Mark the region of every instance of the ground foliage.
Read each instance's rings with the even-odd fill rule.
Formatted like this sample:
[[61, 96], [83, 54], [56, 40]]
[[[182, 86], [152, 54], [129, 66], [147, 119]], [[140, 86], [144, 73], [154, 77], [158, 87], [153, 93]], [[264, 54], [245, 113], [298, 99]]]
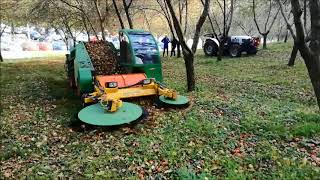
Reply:
[[305, 67], [300, 58], [294, 68], [287, 67], [286, 62], [290, 52], [290, 45], [276, 44], [267, 50], [258, 52], [258, 56], [232, 59], [227, 58], [220, 62], [216, 62], [215, 58], [207, 58], [200, 54], [196, 56], [195, 67], [197, 78], [197, 90], [191, 94], [186, 93], [184, 65], [182, 59], [164, 58], [163, 66], [165, 83], [192, 99], [191, 107], [183, 110], [173, 110], [148, 108], [150, 115], [148, 119], [139, 123], [132, 127], [123, 127], [118, 129], [96, 128], [84, 126], [76, 120], [75, 115], [81, 108], [80, 101], [68, 87], [63, 59], [1, 64], [1, 109], [0, 134], [1, 141], [0, 154], [0, 178], [54, 178], [65, 177], [127, 178], [131, 179], [144, 178], [162, 178], [169, 179], [176, 178], [195, 179], [232, 178], [242, 179], [247, 178], [264, 179], [285, 178], [294, 179], [309, 178], [313, 179], [319, 177], [320, 137], [320, 118], [311, 86]]

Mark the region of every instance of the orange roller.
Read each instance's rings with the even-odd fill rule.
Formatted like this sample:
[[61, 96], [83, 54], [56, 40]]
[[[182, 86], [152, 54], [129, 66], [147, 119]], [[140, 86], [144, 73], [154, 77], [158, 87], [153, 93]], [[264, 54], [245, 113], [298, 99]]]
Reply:
[[147, 78], [145, 74], [143, 73], [136, 73], [134, 74], [121, 74], [115, 75], [97, 76], [95, 77], [96, 79], [103, 88], [105, 88], [106, 81], [107, 82], [116, 82], [118, 83], [118, 87], [120, 88], [124, 87], [131, 86]]

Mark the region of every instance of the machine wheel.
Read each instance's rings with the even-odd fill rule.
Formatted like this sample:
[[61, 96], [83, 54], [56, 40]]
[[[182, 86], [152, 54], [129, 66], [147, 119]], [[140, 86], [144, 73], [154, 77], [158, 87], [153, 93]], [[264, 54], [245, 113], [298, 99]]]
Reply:
[[209, 40], [210, 41], [206, 41], [204, 45], [204, 52], [206, 56], [213, 56], [217, 55], [218, 48], [217, 46], [213, 41]]
[[76, 87], [75, 81], [73, 76], [69, 77], [68, 76], [69, 86], [70, 88], [75, 89]]
[[138, 105], [126, 102], [123, 102], [123, 103], [122, 107], [115, 112], [107, 112], [101, 107], [100, 103], [97, 103], [86, 107], [81, 110], [78, 114], [78, 118], [83, 122], [91, 125], [100, 126], [111, 126], [128, 125], [143, 119], [145, 114], [142, 108]]
[[251, 55], [256, 55], [257, 53], [257, 49], [252, 49], [246, 52], [248, 53], [246, 54]]
[[231, 57], [240, 57], [241, 55], [241, 49], [240, 45], [236, 44], [232, 44], [229, 49], [229, 53]]
[[157, 107], [161, 108], [162, 107], [169, 107], [180, 108], [184, 108], [188, 106], [189, 106], [189, 98], [184, 96], [178, 95], [177, 99], [175, 100], [169, 99], [163, 96], [160, 96], [157, 102]]

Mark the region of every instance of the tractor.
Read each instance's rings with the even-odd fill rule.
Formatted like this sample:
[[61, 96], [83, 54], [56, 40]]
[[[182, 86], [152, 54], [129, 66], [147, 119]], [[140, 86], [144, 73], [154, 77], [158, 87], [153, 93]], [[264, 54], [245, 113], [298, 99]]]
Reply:
[[[240, 57], [242, 53], [242, 52], [246, 52], [249, 55], [254, 55], [257, 53], [258, 47], [260, 43], [260, 38], [256, 37], [244, 36], [229, 36], [231, 37], [227, 37], [226, 43], [224, 44], [223, 51], [223, 55], [230, 55], [230, 57]], [[219, 37], [218, 36], [219, 40], [212, 34], [206, 34], [204, 35], [205, 39], [205, 43], [203, 45], [203, 49], [206, 56], [215, 56], [218, 54], [220, 43], [221, 42], [223, 37]]]
[[[189, 98], [180, 95], [174, 90], [167, 87], [162, 83], [163, 79], [161, 61], [158, 47], [155, 39], [151, 33], [142, 30], [122, 29], [119, 33], [120, 48], [118, 51], [111, 43], [103, 42], [105, 47], [112, 50], [106, 56], [111, 59], [101, 64], [95, 62], [93, 54], [89, 50], [88, 43], [80, 42], [72, 49], [66, 59], [66, 69], [70, 86], [76, 89], [77, 93], [81, 98], [84, 107], [78, 114], [78, 118], [82, 121], [90, 125], [107, 126], [113, 126], [129, 124], [141, 118], [144, 115], [143, 108], [136, 104], [129, 102], [124, 102], [128, 99], [144, 97], [148, 100], [148, 96], [158, 96], [158, 101], [163, 104], [171, 106], [184, 106], [189, 104]], [[106, 57], [94, 57], [99, 60]], [[122, 70], [118, 71], [119, 67]], [[103, 72], [100, 71], [104, 68]]]

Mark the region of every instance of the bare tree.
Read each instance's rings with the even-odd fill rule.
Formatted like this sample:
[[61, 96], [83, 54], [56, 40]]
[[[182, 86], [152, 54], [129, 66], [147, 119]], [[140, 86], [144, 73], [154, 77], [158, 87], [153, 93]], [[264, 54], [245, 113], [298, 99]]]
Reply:
[[[265, 22], [264, 21], [263, 32], [259, 24], [256, 15], [256, 7], [255, 0], [252, 0], [252, 8], [254, 20], [256, 27], [260, 35], [262, 35], [263, 39], [263, 49], [266, 49], [267, 47], [266, 40], [267, 42], [267, 37], [270, 32], [270, 31], [273, 26], [278, 14], [280, 10], [280, 8], [278, 8], [278, 9], [271, 21], [270, 25], [269, 22], [269, 21], [271, 17], [271, 13], [273, 8], [272, 0], [269, 0], [269, 7], [267, 13], [267, 18]], [[268, 26], [269, 24], [269, 28]]]
[[[281, 14], [284, 19], [288, 29], [292, 37], [293, 35], [294, 37], [294, 31], [293, 33], [292, 27], [293, 23], [290, 23], [289, 20], [290, 16], [292, 12], [291, 10], [289, 14], [288, 13], [288, 18], [285, 13], [285, 9], [284, 5], [286, 5], [286, 1], [283, 3], [280, 2], [280, 0], [277, 0], [277, 1], [279, 5]], [[299, 50], [296, 44], [294, 43], [291, 53], [288, 63], [288, 66], [294, 66], [296, 57], [297, 57], [298, 50]], [[303, 13], [303, 23], [305, 30], [307, 34], [306, 34], [308, 37], [307, 24], [307, 5], [306, 1], [308, 0], [304, 0]], [[307, 37], [305, 40], [308, 42], [309, 40], [310, 42], [310, 38]]]
[[83, 14], [78, 15], [81, 17], [81, 20], [84, 27], [85, 28], [88, 40], [89, 42], [90, 38], [90, 31], [87, 24], [85, 17]]
[[116, 2], [115, 0], [112, 0], [114, 8], [118, 18], [120, 24], [122, 29], [124, 29], [125, 28], [121, 15]]
[[[9, 28], [8, 24], [10, 23], [13, 24], [13, 21], [16, 19], [18, 19], [17, 14], [18, 14], [15, 9], [16, 9], [16, 4], [18, 3], [8, 0], [3, 0], [1, 1], [0, 2], [0, 45], [1, 47], [1, 43], [2, 37], [6, 29]], [[1, 48], [0, 49], [0, 62], [3, 62], [3, 60]], [[5, 25], [6, 23], [7, 25]]]
[[[73, 29], [77, 29], [80, 28], [81, 24], [81, 15], [79, 18], [79, 12], [74, 9], [70, 10], [63, 6], [59, 1], [43, 0], [38, 0], [34, 5], [32, 9], [29, 13], [30, 16], [34, 19], [45, 24], [48, 24], [48, 26], [53, 27], [63, 40], [68, 48], [69, 47], [68, 40], [68, 39], [72, 39], [73, 40], [73, 44], [75, 45], [76, 37], [72, 31]], [[61, 31], [63, 32], [61, 35]]]
[[[1, 43], [1, 39], [4, 32], [7, 27], [5, 24], [3, 28], [1, 26], [0, 29], [0, 45]], [[3, 62], [2, 52], [0, 48], [0, 62]], [[1, 24], [1, 23], [0, 22], [0, 24]]]
[[172, 21], [169, 10], [166, 3], [162, 0], [157, 0], [158, 5], [160, 6], [161, 10], [164, 13], [161, 13], [165, 18], [169, 27], [172, 37], [175, 37], [175, 34]]
[[[88, 13], [85, 11], [87, 10], [85, 6], [84, 5], [83, 1], [76, 0], [76, 4], [72, 4], [72, 3], [66, 0], [60, 0], [60, 2], [64, 3], [66, 5], [79, 11], [85, 18], [82, 19], [87, 21], [86, 22], [89, 24], [91, 30], [92, 30], [97, 39], [98, 39], [98, 35], [91, 20], [90, 19]], [[84, 21], [83, 25], [85, 23]]]
[[[176, 34], [174, 28], [174, 24], [173, 24], [169, 9], [168, 10], [168, 6], [165, 1], [161, 0], [157, 0], [157, 2], [159, 5], [163, 13], [162, 13], [166, 20], [170, 30], [172, 38], [178, 39], [176, 38]], [[181, 54], [180, 41], [177, 45], [177, 58], [180, 58], [181, 56]], [[179, 22], [181, 26], [181, 22], [179, 18]]]
[[130, 15], [129, 10], [132, 4], [133, 0], [129, 0], [128, 4], [126, 1], [127, 0], [123, 0], [123, 5], [127, 19], [130, 29], [133, 29], [133, 25], [132, 20]]
[[[283, 11], [283, 5], [279, 1], [280, 9], [281, 7], [281, 12], [289, 30], [291, 33], [294, 40], [294, 44], [298, 49], [306, 65], [311, 82], [315, 93], [319, 108], [320, 108], [320, 50], [319, 52], [320, 46], [320, 25], [319, 27], [320, 21], [320, 4], [319, 0], [310, 0], [309, 3], [310, 18], [311, 26], [311, 31], [310, 36], [307, 36], [306, 28], [301, 21], [301, 17], [303, 13], [303, 9], [300, 4], [299, 0], [291, 0], [292, 11], [294, 19], [295, 32], [290, 24]], [[308, 46], [308, 44], [310, 38], [310, 42]]]
[[[293, 45], [295, 46], [293, 46], [291, 54], [289, 59], [288, 66], [294, 66], [298, 51], [298, 48], [296, 44]], [[303, 16], [304, 23], [304, 27], [307, 32], [307, 0], [304, 0], [304, 5], [303, 10], [304, 14], [303, 12], [304, 18]]]
[[106, 18], [109, 14], [109, 9], [108, 5], [107, 0], [105, 2], [105, 14], [104, 16], [100, 10], [99, 4], [98, 0], [93, 0], [93, 3], [98, 17], [100, 29], [101, 30], [102, 40], [105, 41], [106, 41], [105, 35], [105, 31], [104, 24], [106, 20]]
[[[221, 61], [224, 49], [224, 45], [227, 40], [228, 35], [233, 21], [234, 5], [234, 0], [223, 0], [223, 4], [218, 0], [215, 1], [218, 6], [222, 15], [222, 17], [218, 17], [218, 16], [215, 12], [215, 10], [208, 14], [209, 23], [213, 34], [216, 39], [217, 39], [219, 43], [217, 61]], [[201, 0], [202, 4], [204, 5], [204, 4], [203, 0]], [[220, 22], [219, 19], [223, 19]]]
[[[185, 41], [183, 31], [180, 25], [180, 23], [174, 10], [174, 8], [171, 2], [171, 0], [165, 0], [166, 3], [168, 7], [173, 23], [175, 31], [178, 37], [181, 44], [183, 55], [183, 56], [185, 63], [187, 78], [187, 83], [188, 91], [192, 91], [195, 90], [195, 83], [194, 64], [193, 66], [194, 58], [194, 51], [191, 50], [187, 45]], [[199, 36], [199, 34], [207, 16], [210, 3], [210, 0], [206, 0], [205, 3], [203, 10], [200, 17], [199, 18], [196, 27], [196, 31], [194, 35], [194, 39], [192, 47], [196, 47], [198, 42]]]
[[227, 39], [229, 33], [233, 18], [234, 6], [234, 0], [230, 0], [230, 4], [229, 13], [227, 10], [226, 0], [223, 0], [223, 8], [220, 2], [218, 0], [217, 2], [222, 12], [223, 16], [223, 27], [222, 32], [223, 30], [222, 38], [216, 38], [219, 39], [219, 45], [220, 43], [217, 59], [217, 61], [221, 61], [222, 59], [223, 52], [224, 48], [224, 44], [226, 43]]

